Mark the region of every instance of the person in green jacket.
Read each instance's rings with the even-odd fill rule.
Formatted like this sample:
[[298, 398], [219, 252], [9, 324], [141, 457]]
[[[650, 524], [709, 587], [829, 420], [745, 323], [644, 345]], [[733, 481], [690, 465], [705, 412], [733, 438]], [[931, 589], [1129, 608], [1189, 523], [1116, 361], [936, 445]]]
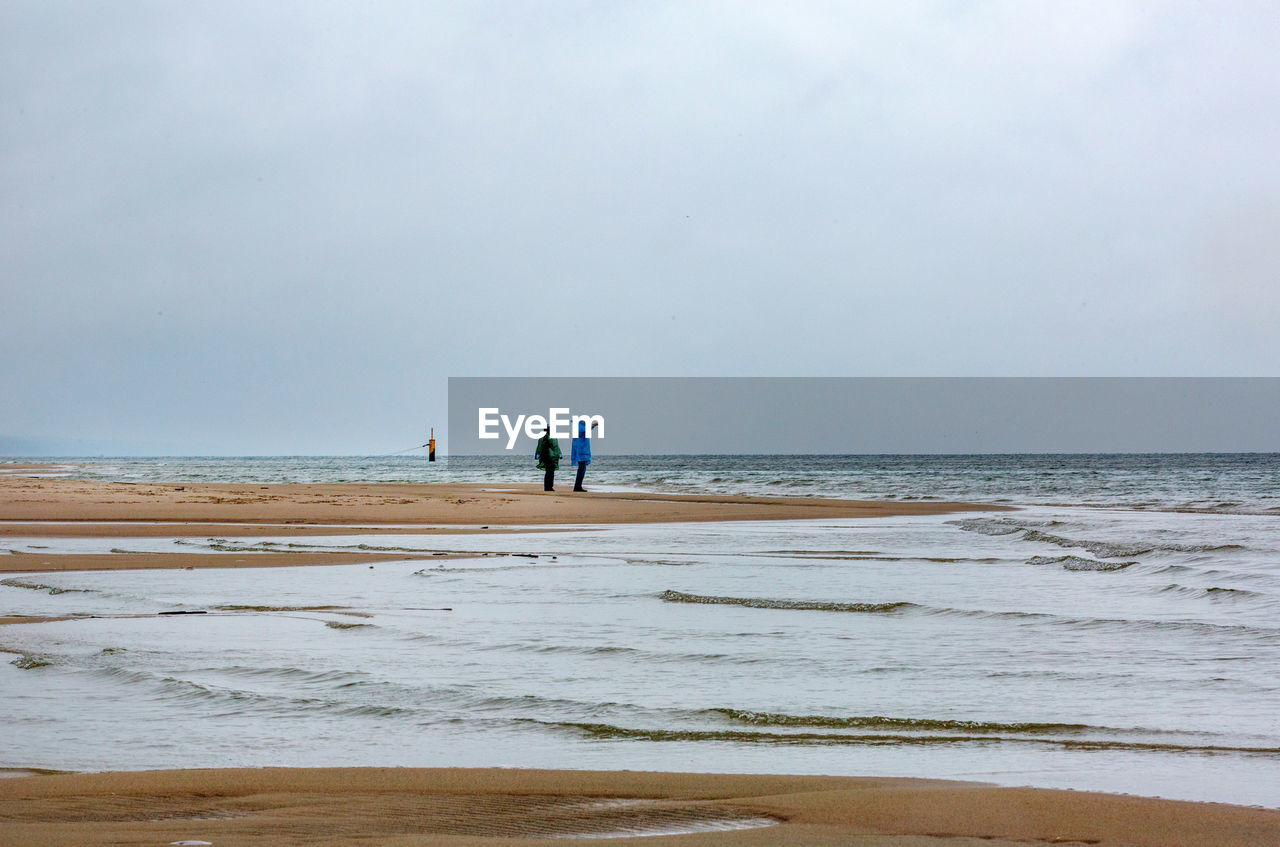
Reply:
[[557, 439], [551, 437], [551, 432], [549, 426], [537, 443], [535, 450], [535, 456], [537, 460], [537, 468], [545, 470], [544, 481], [544, 491], [554, 491], [553, 484], [555, 472], [562, 454]]

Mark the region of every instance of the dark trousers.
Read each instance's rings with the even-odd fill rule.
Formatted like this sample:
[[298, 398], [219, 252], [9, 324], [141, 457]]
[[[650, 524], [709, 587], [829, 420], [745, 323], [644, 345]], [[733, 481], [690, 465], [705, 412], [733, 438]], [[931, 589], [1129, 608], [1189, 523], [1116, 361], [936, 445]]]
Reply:
[[552, 491], [555, 471], [554, 467], [548, 464], [546, 467], [544, 478], [544, 491]]
[[584, 461], [577, 462], [577, 472], [574, 490], [577, 491], [585, 491], [582, 486], [588, 462]]

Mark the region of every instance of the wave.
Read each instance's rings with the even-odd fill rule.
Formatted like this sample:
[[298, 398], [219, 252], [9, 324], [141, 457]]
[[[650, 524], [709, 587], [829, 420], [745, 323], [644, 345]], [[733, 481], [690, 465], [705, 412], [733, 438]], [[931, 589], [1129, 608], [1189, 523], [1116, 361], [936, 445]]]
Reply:
[[683, 560], [660, 558], [648, 556], [637, 556], [625, 555], [614, 559], [610, 558], [609, 562], [621, 561], [627, 565], [642, 566], [683, 567], [697, 566], [699, 562], [692, 560]]
[[1280, 633], [1280, 628], [1258, 626], [1246, 624], [1222, 624], [1191, 620], [1176, 619], [1071, 617], [1045, 612], [970, 610], [949, 608], [919, 607], [927, 614], [1005, 620], [1089, 629], [1131, 629], [1143, 631], [1185, 631], [1209, 634], [1227, 634], [1251, 636], [1273, 639]]
[[1186, 576], [1191, 575], [1201, 579], [1215, 579], [1262, 584], [1270, 586], [1275, 584], [1275, 576], [1271, 574], [1238, 570], [1228, 570], [1220, 568], [1206, 568], [1174, 564], [1170, 564], [1154, 568], [1146, 572], [1155, 575], [1161, 574]]
[[[1139, 556], [1152, 552], [1157, 549], [1157, 545], [1147, 544], [1122, 544], [1114, 542], [1085, 539], [1074, 539], [1033, 529], [1025, 529], [1022, 534], [1022, 541], [1047, 543], [1066, 548], [1083, 549], [1097, 556], [1108, 558], [1117, 558]], [[1165, 547], [1160, 549], [1175, 551], [1176, 547]]]
[[1065, 548], [1082, 549], [1102, 558], [1122, 558], [1139, 556], [1155, 552], [1165, 552], [1198, 554], [1246, 549], [1242, 544], [1178, 544], [1142, 542], [1124, 543], [1104, 540], [1072, 538], [1055, 533], [1044, 532], [1041, 528], [1061, 524], [1061, 522], [1021, 522], [1006, 518], [972, 518], [946, 522], [963, 530], [991, 536], [1002, 536], [1020, 534], [1023, 541], [1046, 543]]
[[854, 551], [765, 551], [769, 554], [805, 560], [865, 561], [910, 562], [923, 561], [937, 563], [952, 564], [965, 562], [974, 563], [991, 564], [999, 562], [1000, 558], [992, 557], [977, 558], [965, 557], [911, 556], [907, 555], [894, 556], [877, 553], [862, 553]]
[[1213, 597], [1236, 598], [1260, 598], [1265, 596], [1249, 590], [1212, 586], [1204, 590], [1207, 596]]
[[260, 679], [277, 679], [286, 681], [292, 684], [299, 684], [338, 688], [354, 684], [368, 683], [372, 679], [368, 673], [360, 671], [336, 670], [309, 670], [292, 666], [276, 667], [249, 667], [241, 665], [206, 668], [199, 672], [209, 672]]
[[1026, 526], [1018, 524], [1004, 518], [965, 518], [946, 522], [950, 525], [956, 526], [962, 530], [990, 536], [1001, 536], [1014, 534], [1025, 530]]
[[795, 715], [783, 713], [762, 712], [730, 708], [710, 708], [705, 713], [724, 717], [734, 722], [760, 726], [793, 727], [854, 728], [941, 731], [978, 733], [1061, 734], [1143, 732], [1139, 730], [1056, 722], [1000, 722], [876, 716], [837, 717], [818, 715]]
[[760, 598], [748, 598], [690, 594], [668, 589], [658, 596], [665, 602], [717, 605], [731, 605], [751, 608], [863, 613], [892, 613], [919, 607], [915, 604], [906, 601], [883, 603], [850, 603]]
[[174, 539], [175, 543], [200, 547], [220, 552], [239, 552], [243, 553], [264, 552], [278, 552], [282, 550], [291, 550], [303, 552], [333, 552], [348, 551], [371, 552], [398, 552], [425, 555], [446, 556], [448, 552], [422, 548], [414, 548], [399, 546], [376, 545], [364, 543], [349, 545], [272, 541], [248, 542], [238, 542], [220, 538], [209, 538], [203, 541], [195, 541], [184, 539]]
[[840, 550], [836, 549], [828, 550], [798, 549], [793, 550], [785, 549], [759, 551], [764, 554], [792, 556], [850, 557], [850, 558], [879, 556], [883, 555], [881, 551], [859, 550]]
[[882, 614], [914, 613], [918, 614], [992, 620], [1005, 620], [1030, 624], [1041, 623], [1048, 625], [1088, 629], [1131, 629], [1141, 631], [1185, 631], [1209, 634], [1227, 634], [1275, 638], [1280, 629], [1246, 624], [1223, 624], [1192, 620], [1172, 619], [1071, 617], [1048, 612], [971, 609], [929, 606], [905, 601], [882, 603], [850, 603], [761, 598], [730, 597], [688, 594], [668, 589], [658, 596], [664, 601], [695, 604], [740, 606], [749, 608]]
[[1059, 565], [1064, 569], [1070, 571], [1112, 571], [1124, 569], [1136, 564], [1136, 561], [1116, 562], [1107, 562], [1068, 555], [1058, 557], [1036, 556], [1026, 561], [1029, 565]]
[[[272, 716], [303, 712], [346, 716], [408, 718], [419, 722], [446, 714], [451, 722], [486, 720], [495, 712], [570, 711], [580, 714], [608, 714], [619, 708], [651, 715], [659, 712], [618, 703], [548, 698], [533, 694], [509, 695], [494, 694], [490, 685], [464, 684], [427, 687], [379, 679], [365, 671], [328, 669], [311, 670], [289, 666], [255, 668], [241, 665], [199, 668], [184, 671], [183, 677], [216, 675], [225, 681], [222, 685], [111, 664], [89, 669], [95, 676], [147, 690], [155, 698], [199, 706], [225, 709], [227, 714], [258, 713]], [[286, 691], [268, 692], [249, 690], [236, 684], [237, 679], [288, 684]], [[697, 712], [674, 712], [682, 717], [697, 717]], [[458, 717], [458, 710], [473, 717]]]
[[[736, 655], [725, 653], [710, 653], [688, 652], [674, 653], [620, 645], [591, 645], [567, 643], [544, 643], [535, 641], [494, 643], [475, 641], [470, 643], [471, 649], [488, 652], [495, 651], [527, 652], [537, 654], [561, 654], [591, 657], [620, 657], [634, 660], [665, 664], [670, 663], [697, 663], [717, 665], [732, 664], [743, 664], [756, 665], [769, 660], [749, 655]], [[450, 639], [456, 645], [460, 643], [459, 639]]]
[[[299, 712], [318, 712], [347, 717], [421, 717], [419, 709], [379, 703], [359, 702], [323, 697], [299, 697], [250, 691], [148, 672], [117, 667], [107, 667], [96, 670], [97, 675], [125, 684], [147, 686], [157, 699], [222, 709], [221, 714], [263, 713], [270, 715], [289, 714]], [[357, 682], [337, 686], [336, 690], [350, 689]]]
[[[611, 560], [607, 562], [571, 563], [539, 563], [527, 562], [514, 564], [483, 566], [466, 566], [458, 567], [443, 565], [438, 565], [416, 571], [411, 575], [424, 577], [476, 573], [495, 573], [520, 570], [528, 570], [545, 571], [555, 569], [575, 569], [608, 567], [614, 565], [619, 560]], [[523, 557], [523, 554], [503, 554], [504, 559], [509, 556]], [[654, 562], [654, 564], [668, 564], [661, 562]], [[467, 558], [481, 558], [477, 556]], [[553, 561], [557, 558], [552, 556]]]
[[68, 593], [95, 593], [90, 589], [68, 588], [60, 586], [30, 581], [18, 578], [0, 579], [0, 585], [39, 591], [46, 591], [52, 595]]
[[[328, 670], [313, 671], [292, 667], [249, 668], [244, 666], [216, 667], [186, 671], [182, 677], [113, 665], [89, 669], [98, 677], [141, 689], [141, 696], [189, 707], [213, 709], [220, 715], [262, 714], [269, 717], [313, 713], [345, 717], [368, 717], [412, 720], [419, 723], [444, 717], [451, 723], [467, 722], [473, 725], [492, 721], [495, 726], [534, 720], [529, 714], [568, 713], [581, 717], [612, 716], [622, 712], [635, 717], [694, 719], [706, 716], [701, 710], [657, 709], [619, 702], [556, 698], [532, 694], [495, 694], [488, 685], [458, 685], [438, 687], [423, 687], [376, 679], [363, 672]], [[293, 686], [292, 692], [265, 692], [189, 678], [195, 674], [213, 674], [250, 679], [277, 680]], [[316, 686], [315, 692], [299, 691], [298, 686]]]
[[1178, 584], [1170, 584], [1159, 590], [1163, 593], [1167, 593], [1196, 598], [1205, 598], [1217, 600], [1245, 600], [1268, 599], [1266, 595], [1256, 592], [1243, 589], [1220, 587], [1197, 588]]
[[31, 670], [51, 666], [55, 663], [52, 657], [38, 654], [29, 654], [25, 653], [10, 662], [10, 664], [24, 670]]
[[1206, 744], [1184, 744], [1156, 741], [1129, 741], [1114, 739], [1065, 738], [987, 734], [940, 735], [936, 734], [799, 732], [776, 732], [743, 730], [632, 728], [603, 723], [525, 720], [549, 727], [576, 731], [594, 739], [660, 742], [721, 742], [778, 745], [815, 746], [907, 746], [990, 745], [1012, 744], [1050, 746], [1077, 751], [1115, 751], [1216, 754], [1225, 753], [1267, 756], [1280, 755], [1280, 747], [1256, 747]]

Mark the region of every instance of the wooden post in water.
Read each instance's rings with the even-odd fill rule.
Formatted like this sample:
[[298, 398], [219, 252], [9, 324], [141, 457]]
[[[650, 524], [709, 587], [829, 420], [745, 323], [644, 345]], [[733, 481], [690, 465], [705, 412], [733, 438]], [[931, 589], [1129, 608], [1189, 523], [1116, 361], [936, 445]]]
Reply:
[[434, 438], [434, 428], [432, 428], [428, 444], [428, 458], [430, 462], [436, 461], [436, 442]]

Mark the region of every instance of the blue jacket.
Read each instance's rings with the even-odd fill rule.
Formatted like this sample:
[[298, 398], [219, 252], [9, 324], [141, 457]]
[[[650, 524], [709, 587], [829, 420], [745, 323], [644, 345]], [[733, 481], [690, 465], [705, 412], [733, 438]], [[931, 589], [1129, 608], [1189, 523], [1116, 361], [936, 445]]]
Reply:
[[591, 463], [591, 453], [590, 440], [587, 436], [587, 429], [585, 421], [580, 421], [579, 424], [578, 436], [572, 439], [571, 450], [571, 464], [576, 465], [580, 462]]

